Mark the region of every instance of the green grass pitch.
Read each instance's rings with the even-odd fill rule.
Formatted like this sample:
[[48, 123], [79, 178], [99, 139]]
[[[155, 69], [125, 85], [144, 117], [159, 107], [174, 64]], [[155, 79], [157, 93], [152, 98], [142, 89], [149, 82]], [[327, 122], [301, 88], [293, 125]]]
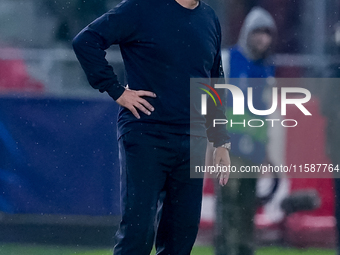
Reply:
[[[17, 254], [25, 255], [88, 255], [112, 255], [112, 249], [102, 249], [77, 246], [52, 246], [34, 245], [12, 244], [0, 244], [0, 255], [19, 255]], [[320, 249], [302, 249], [284, 248], [274, 247], [268, 248], [259, 248], [256, 253], [256, 255], [334, 255], [336, 254], [334, 250]], [[191, 254], [194, 255], [213, 255], [213, 247], [195, 246]], [[153, 250], [152, 255], [156, 254]]]

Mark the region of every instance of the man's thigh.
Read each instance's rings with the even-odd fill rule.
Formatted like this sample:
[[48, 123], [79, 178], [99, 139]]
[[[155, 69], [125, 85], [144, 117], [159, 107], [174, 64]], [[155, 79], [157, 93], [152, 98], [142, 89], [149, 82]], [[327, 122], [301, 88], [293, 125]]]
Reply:
[[178, 164], [169, 175], [166, 182], [167, 186], [168, 198], [167, 202], [169, 207], [169, 210], [173, 212], [172, 218], [184, 226], [193, 224], [195, 227], [198, 222], [199, 223], [201, 207], [203, 182], [203, 173], [201, 176], [197, 175], [193, 177], [190, 171], [194, 171], [196, 165], [205, 165], [205, 156], [207, 143], [207, 139], [203, 137], [189, 136], [184, 136], [180, 156], [180, 160], [178, 160]]
[[203, 178], [192, 178], [190, 173], [195, 165], [204, 165], [205, 157], [205, 151], [207, 144], [206, 138], [202, 137], [187, 136], [183, 135], [181, 138], [181, 145], [178, 149], [178, 154], [177, 161], [167, 178], [165, 186], [166, 195], [163, 201], [162, 215], [160, 219], [156, 241], [157, 254], [189, 254], [196, 238], [200, 220], [202, 196]]
[[123, 202], [127, 197], [140, 200], [149, 198], [154, 202], [160, 191], [170, 187], [170, 190], [177, 188], [184, 191], [184, 189], [192, 190], [191, 185], [202, 186], [202, 178], [190, 178], [190, 171], [194, 170], [195, 165], [204, 165], [207, 139], [203, 137], [198, 137], [186, 135], [172, 134], [155, 131], [132, 131], [122, 136], [119, 142], [121, 168], [122, 194]]
[[141, 201], [141, 200], [150, 199], [155, 200], [158, 194], [163, 187], [166, 179], [166, 173], [171, 170], [168, 165], [173, 159], [167, 144], [168, 142], [157, 132], [130, 131], [122, 136], [119, 141], [119, 154], [121, 170], [121, 193], [123, 200], [129, 198]]

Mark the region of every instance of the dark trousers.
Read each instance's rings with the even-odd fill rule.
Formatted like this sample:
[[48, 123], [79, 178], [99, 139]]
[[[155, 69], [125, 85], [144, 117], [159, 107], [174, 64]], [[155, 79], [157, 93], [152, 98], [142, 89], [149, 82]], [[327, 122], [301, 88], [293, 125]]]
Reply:
[[121, 204], [122, 218], [119, 229], [116, 234], [116, 244], [113, 255], [149, 255], [155, 240], [157, 254], [176, 255], [189, 255], [196, 238], [200, 219], [202, 194], [203, 178], [190, 179], [190, 166], [203, 166], [207, 141], [206, 138], [186, 135], [173, 134], [155, 131], [132, 131], [119, 138], [119, 150], [121, 166]]

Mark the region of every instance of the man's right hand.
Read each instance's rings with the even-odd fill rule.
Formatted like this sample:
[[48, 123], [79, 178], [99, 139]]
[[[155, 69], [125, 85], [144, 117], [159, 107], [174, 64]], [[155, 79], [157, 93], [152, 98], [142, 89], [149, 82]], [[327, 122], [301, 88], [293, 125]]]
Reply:
[[136, 118], [140, 119], [140, 116], [137, 110], [137, 109], [148, 115], [150, 115], [153, 110], [154, 112], [154, 107], [148, 102], [143, 98], [142, 99], [143, 96], [156, 97], [156, 94], [152, 92], [148, 91], [138, 90], [139, 91], [134, 90], [126, 89], [123, 93], [116, 101], [118, 104], [130, 110]]

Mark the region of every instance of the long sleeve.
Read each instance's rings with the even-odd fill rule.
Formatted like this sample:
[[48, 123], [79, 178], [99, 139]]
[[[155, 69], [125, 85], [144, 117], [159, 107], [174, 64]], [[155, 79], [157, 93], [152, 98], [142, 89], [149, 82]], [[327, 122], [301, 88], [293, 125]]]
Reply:
[[[225, 89], [216, 89], [216, 90], [220, 97], [223, 104], [215, 106], [214, 102], [208, 98], [207, 106], [208, 110], [208, 114], [206, 116], [206, 123], [208, 140], [213, 143], [214, 147], [217, 147], [229, 141], [230, 137], [228, 134], [226, 125], [217, 125], [213, 128], [213, 119], [226, 119], [226, 93]], [[221, 55], [221, 39], [220, 26], [217, 20], [219, 31], [218, 38], [218, 42], [219, 46], [217, 55], [216, 55], [213, 67], [211, 71], [211, 77], [220, 84], [224, 84], [225, 82], [223, 69]], [[211, 84], [212, 86], [215, 84]]]
[[74, 39], [72, 43], [74, 51], [84, 71], [91, 86], [103, 93], [105, 91], [115, 100], [119, 98], [125, 89], [118, 81], [117, 77], [112, 67], [105, 58], [106, 54], [105, 50], [109, 48], [113, 44], [118, 44], [127, 43], [133, 40], [138, 22], [136, 17], [138, 17], [137, 11], [136, 1], [123, 1], [120, 5], [98, 18], [80, 32]]

